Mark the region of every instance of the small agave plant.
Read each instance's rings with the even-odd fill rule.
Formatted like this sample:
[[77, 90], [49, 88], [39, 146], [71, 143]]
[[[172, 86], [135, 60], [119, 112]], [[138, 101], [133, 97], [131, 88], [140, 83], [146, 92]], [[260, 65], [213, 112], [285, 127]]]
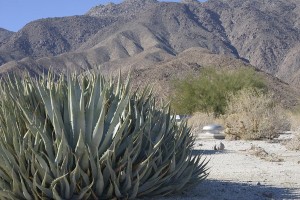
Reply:
[[0, 89], [0, 199], [113, 199], [132, 199], [138, 197], [158, 195], [165, 195], [182, 190], [188, 185], [204, 180], [207, 176], [207, 161], [199, 155], [193, 156], [192, 151], [194, 140], [185, 123], [178, 125], [171, 116], [168, 105], [158, 109], [148, 88], [140, 92], [130, 92], [128, 81], [123, 85], [119, 77], [118, 81], [106, 81], [100, 74], [91, 74], [83, 76], [77, 76], [73, 74], [67, 77], [53, 78], [50, 74], [47, 78], [35, 79], [28, 77], [22, 79], [10, 78], [1, 81]]

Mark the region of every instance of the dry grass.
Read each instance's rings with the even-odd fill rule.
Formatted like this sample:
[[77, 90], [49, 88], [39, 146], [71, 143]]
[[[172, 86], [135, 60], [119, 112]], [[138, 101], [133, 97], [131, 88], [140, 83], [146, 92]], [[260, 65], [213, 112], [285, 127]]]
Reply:
[[300, 151], [300, 134], [298, 133], [296, 133], [293, 138], [285, 143], [286, 148], [290, 150], [293, 150]]
[[287, 116], [285, 111], [279, 106], [274, 104], [273, 100], [271, 95], [263, 93], [259, 91], [250, 89], [240, 91], [237, 95], [231, 97], [231, 99], [228, 105], [227, 113], [224, 117], [225, 123], [225, 134], [231, 139], [247, 139], [254, 140], [267, 138], [268, 139], [272, 139], [278, 136], [280, 132], [285, 131], [290, 129], [290, 123]]
[[285, 142], [285, 145], [288, 149], [293, 150], [300, 150], [300, 113], [298, 112], [296, 113], [290, 113], [289, 116], [291, 123], [291, 130], [293, 133], [293, 138]]
[[291, 131], [296, 132], [300, 132], [300, 112], [289, 112], [288, 115], [288, 117], [290, 121], [291, 127]]
[[252, 145], [250, 149], [248, 151], [250, 154], [260, 158], [261, 159], [272, 162], [280, 162], [284, 161], [283, 158], [281, 158], [277, 155], [273, 153], [271, 153], [271, 154], [267, 152], [264, 148], [258, 146]]

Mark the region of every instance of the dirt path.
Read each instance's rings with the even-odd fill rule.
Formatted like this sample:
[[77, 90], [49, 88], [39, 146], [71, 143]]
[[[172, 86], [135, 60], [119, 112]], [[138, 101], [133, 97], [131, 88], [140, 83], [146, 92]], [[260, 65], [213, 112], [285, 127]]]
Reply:
[[207, 180], [201, 183], [194, 188], [181, 194], [161, 199], [176, 199], [180, 200], [185, 199], [224, 200], [245, 199], [249, 200], [272, 199], [300, 199], [300, 152], [292, 151], [287, 150], [281, 143], [272, 143], [265, 141], [230, 141], [222, 140], [225, 147], [225, 151], [218, 151], [212, 150], [213, 145], [221, 140], [198, 140], [195, 145], [195, 154], [202, 154], [211, 158], [209, 165], [211, 167], [210, 174]]

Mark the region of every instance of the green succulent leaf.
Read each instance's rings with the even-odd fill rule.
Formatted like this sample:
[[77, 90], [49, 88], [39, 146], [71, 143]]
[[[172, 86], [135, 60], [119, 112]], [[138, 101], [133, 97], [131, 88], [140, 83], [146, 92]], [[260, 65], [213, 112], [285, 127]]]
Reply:
[[157, 106], [150, 87], [134, 92], [130, 91], [130, 74], [124, 84], [120, 73], [116, 82], [112, 78], [107, 81], [99, 73], [87, 73], [82, 75], [70, 74], [66, 76], [50, 74], [37, 79], [27, 76], [20, 78], [13, 76], [0, 81], [0, 187], [0, 199], [103, 199], [124, 198], [133, 199], [140, 197], [155, 195], [165, 195], [182, 190], [187, 186], [202, 181], [208, 176], [207, 159], [202, 159], [202, 155], [192, 156], [194, 140], [186, 123], [177, 124], [171, 115], [169, 105]]

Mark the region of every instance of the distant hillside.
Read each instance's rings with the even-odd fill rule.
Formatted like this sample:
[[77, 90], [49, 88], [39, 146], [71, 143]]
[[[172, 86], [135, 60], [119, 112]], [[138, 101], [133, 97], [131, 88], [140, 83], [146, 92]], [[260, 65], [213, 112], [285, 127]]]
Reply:
[[[90, 70], [102, 71], [103, 74], [108, 76], [112, 75], [117, 76], [120, 68], [122, 71], [124, 80], [129, 72], [131, 70], [132, 81], [131, 83], [133, 88], [144, 87], [148, 85], [154, 86], [154, 93], [159, 99], [161, 98], [167, 100], [171, 91], [172, 80], [179, 78], [183, 78], [189, 75], [198, 75], [203, 67], [212, 67], [231, 69], [237, 69], [245, 67], [255, 68], [254, 67], [242, 61], [242, 60], [218, 54], [214, 54], [207, 50], [202, 48], [191, 48], [184, 51], [176, 56], [170, 57], [164, 61], [158, 62], [151, 65], [141, 65], [144, 67], [131, 67], [134, 66], [142, 66], [137, 64], [137, 63], [145, 61], [143, 57], [139, 57], [139, 55], [113, 62], [109, 62], [99, 68], [91, 68]], [[24, 59], [19, 62], [13, 62], [0, 68], [0, 73], [7, 72], [13, 72], [22, 76], [25, 69], [30, 72], [34, 76], [47, 72], [47, 69], [41, 66], [46, 64], [50, 66], [55, 63], [59, 63], [63, 65], [64, 61], [69, 60], [69, 65], [64, 66], [63, 70], [58, 68], [54, 68], [55, 72], [66, 72], [65, 69], [74, 70], [74, 68], [80, 71], [85, 71], [76, 64], [76, 60], [85, 60], [86, 58], [74, 56], [72, 57], [65, 57], [59, 56], [47, 61], [47, 58], [36, 60], [30, 59]], [[262, 71], [258, 71], [266, 81], [269, 91], [274, 94], [275, 100], [288, 108], [292, 108], [299, 105], [300, 95], [300, 91], [277, 78], [267, 74]], [[70, 56], [68, 53], [66, 56]]]
[[13, 35], [14, 32], [12, 32], [2, 28], [0, 28], [0, 43], [6, 39], [7, 39], [12, 35]]
[[[51, 68], [58, 72], [93, 69], [101, 68], [104, 73], [113, 73], [121, 69], [125, 72], [130, 68], [137, 72], [147, 71], [147, 77], [152, 77], [156, 82], [160, 71], [170, 70], [170, 74], [184, 74], [194, 65], [190, 60], [196, 59], [190, 49], [202, 49], [203, 56], [196, 55], [198, 64], [202, 58], [204, 64], [225, 66], [221, 57], [231, 64], [230, 59], [248, 67], [248, 63], [260, 70], [279, 78], [295, 87], [300, 87], [300, 0], [243, 0], [210, 0], [204, 3], [193, 0], [185, 0], [179, 3], [169, 2], [161, 2], [154, 0], [126, 0], [119, 4], [110, 4], [97, 6], [88, 11], [85, 15], [79, 16], [41, 19], [30, 23], [16, 33], [10, 33], [6, 36], [0, 32], [0, 51], [0, 73], [16, 71], [20, 73], [25, 69], [36, 75], [46, 71]], [[183, 63], [178, 63], [177, 70], [173, 71], [167, 63], [176, 62], [183, 56], [189, 59]]]
[[300, 4], [300, 0], [246, 0], [242, 1], [238, 0], [211, 0], [204, 4], [206, 8], [214, 12], [216, 18], [219, 18], [232, 45], [236, 48], [240, 55], [249, 61], [254, 66], [278, 77], [285, 81], [297, 86], [300, 82]]

